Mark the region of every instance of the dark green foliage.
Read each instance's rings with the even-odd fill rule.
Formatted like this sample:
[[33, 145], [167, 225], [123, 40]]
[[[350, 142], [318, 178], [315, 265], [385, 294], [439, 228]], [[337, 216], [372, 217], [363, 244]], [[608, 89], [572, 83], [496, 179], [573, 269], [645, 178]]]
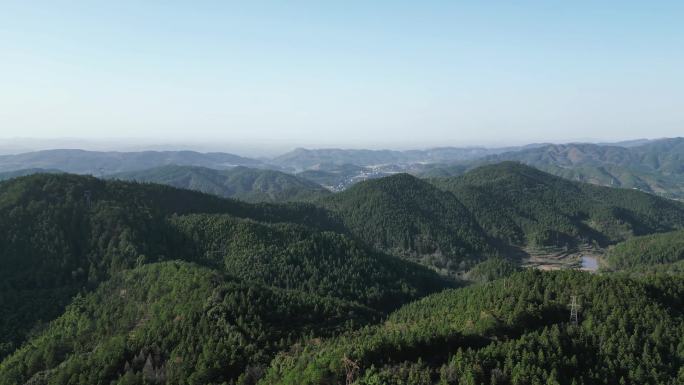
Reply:
[[[407, 301], [445, 287], [448, 283], [435, 274], [412, 264], [373, 251], [332, 230], [345, 231], [326, 211], [308, 204], [273, 205], [265, 204], [254, 205], [159, 185], [128, 183], [65, 174], [61, 175], [35, 175], [0, 183], [0, 358], [13, 351], [32, 333], [59, 315], [73, 295], [90, 290], [116, 272], [157, 261], [180, 259], [202, 263], [253, 281], [286, 288], [295, 288], [323, 296], [338, 296], [383, 309], [393, 308]], [[204, 213], [227, 213], [222, 216], [202, 215], [183, 218], [191, 212]], [[212, 250], [230, 246], [230, 254], [216, 255]]]
[[466, 276], [468, 280], [479, 282], [486, 282], [506, 277], [520, 270], [519, 264], [502, 258], [491, 258], [476, 265], [470, 270], [467, 272]]
[[[594, 242], [602, 245], [640, 234], [683, 228], [682, 204], [634, 191], [602, 188], [570, 182], [515, 163], [477, 169], [458, 178], [435, 181], [436, 186], [404, 174], [365, 183], [321, 201], [331, 211], [309, 204], [253, 204], [165, 186], [101, 180], [71, 175], [32, 175], [0, 183], [0, 385], [110, 384], [339, 384], [345, 379], [344, 357], [359, 363], [355, 384], [664, 384], [684, 384], [684, 268], [679, 253], [682, 230], [625, 243], [611, 250], [618, 263], [631, 268], [625, 272], [601, 276], [578, 272], [520, 272], [513, 261], [489, 255], [507, 251], [504, 244], [569, 246]], [[448, 272], [470, 269], [465, 278], [484, 283], [427, 295], [452, 285], [428, 269], [390, 255], [389, 250]], [[570, 295], [579, 295], [581, 307], [578, 327], [568, 324]]]
[[167, 217], [172, 214], [182, 214], [194, 212], [224, 213], [269, 222], [296, 222], [326, 230], [342, 228], [324, 210], [305, 204], [277, 205], [253, 205], [159, 185], [149, 185], [99, 180], [95, 178], [64, 174], [56, 175], [43, 174], [19, 178], [0, 183], [0, 300], [0, 357], [12, 346], [19, 344], [36, 325], [50, 320], [57, 316], [70, 297], [83, 288], [89, 288], [106, 279], [114, 272], [130, 268], [142, 263], [164, 260], [173, 257], [193, 260], [196, 256], [175, 248], [180, 239], [178, 231], [168, 225]]
[[531, 167], [512, 162], [505, 162], [499, 164], [480, 167], [459, 177], [431, 180], [435, 185], [454, 194], [477, 219], [480, 224], [493, 237], [516, 245], [573, 247], [582, 244], [596, 243], [603, 246], [620, 241], [632, 236], [672, 230], [684, 227], [684, 204], [668, 200], [634, 190], [618, 189], [573, 182], [547, 174]]
[[218, 170], [202, 167], [169, 165], [151, 169], [116, 174], [109, 176], [114, 179], [164, 184], [179, 188], [194, 190], [228, 198], [234, 198], [251, 202], [278, 202], [310, 200], [318, 196], [330, 194], [327, 190], [317, 184], [290, 174], [271, 170], [236, 167], [230, 169]]
[[217, 384], [234, 381], [260, 371], [277, 351], [288, 348], [301, 339], [329, 335], [354, 328], [376, 318], [377, 314], [367, 308], [337, 300], [321, 298], [300, 292], [275, 290], [253, 284], [247, 285], [224, 277], [208, 269], [185, 263], [168, 262], [153, 264], [115, 275], [92, 294], [76, 297], [65, 313], [0, 365], [0, 385], [10, 385], [43, 378], [39, 383], [88, 385], [118, 383]]
[[672, 232], [635, 237], [616, 245], [610, 249], [606, 258], [611, 268], [618, 269], [623, 269], [672, 263], [684, 260], [684, 231], [681, 230]]
[[[681, 276], [647, 281], [618, 277], [601, 277], [579, 272], [549, 272], [527, 271], [496, 282], [436, 294], [401, 308], [380, 325], [367, 327], [319, 345], [310, 345], [295, 354], [281, 354], [273, 362], [262, 384], [327, 384], [344, 379], [343, 357], [357, 361], [361, 369], [357, 376], [359, 384], [490, 384], [679, 384], [684, 378], [684, 353], [684, 323], [681, 310], [681, 296], [684, 290], [684, 280]], [[580, 295], [580, 326], [568, 325], [570, 294]]]
[[428, 183], [407, 174], [401, 174], [393, 176], [360, 183], [345, 191], [326, 198], [320, 203], [339, 214], [347, 227], [365, 242], [383, 250], [414, 257], [421, 257], [423, 263], [448, 271], [463, 269], [471, 262], [495, 251], [486, 235], [468, 211], [452, 194], [438, 189]]
[[385, 310], [443, 288], [450, 284], [432, 271], [412, 263], [374, 251], [342, 234], [326, 231], [319, 231], [305, 226], [290, 224], [267, 224], [238, 219], [225, 215], [191, 215], [172, 218], [172, 223], [193, 245], [190, 254], [201, 256], [215, 266], [221, 266], [226, 272], [242, 278], [248, 282], [259, 282], [283, 288], [300, 290], [324, 296], [331, 296], [354, 301]]

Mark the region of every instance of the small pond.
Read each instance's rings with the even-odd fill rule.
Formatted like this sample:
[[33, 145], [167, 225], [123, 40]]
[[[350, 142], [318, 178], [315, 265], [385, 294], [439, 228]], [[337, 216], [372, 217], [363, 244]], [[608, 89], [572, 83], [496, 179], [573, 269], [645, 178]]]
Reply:
[[583, 270], [586, 270], [594, 272], [598, 270], [598, 261], [596, 257], [593, 257], [585, 255], [581, 256], [581, 266]]

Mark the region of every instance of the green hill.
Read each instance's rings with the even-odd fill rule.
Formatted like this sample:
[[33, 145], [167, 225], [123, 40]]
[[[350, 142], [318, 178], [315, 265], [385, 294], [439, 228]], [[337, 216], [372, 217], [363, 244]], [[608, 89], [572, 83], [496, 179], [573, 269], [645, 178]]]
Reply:
[[287, 223], [270, 224], [235, 218], [227, 215], [206, 215], [196, 214], [171, 218], [171, 222], [192, 245], [179, 248], [192, 255], [201, 256], [200, 260], [243, 279], [247, 282], [257, 282], [286, 289], [295, 289], [323, 296], [331, 296], [361, 303], [380, 310], [390, 310], [401, 304], [449, 286], [449, 282], [442, 279], [433, 272], [418, 265], [374, 251], [346, 235], [330, 231], [321, 231], [304, 226]]
[[246, 284], [193, 264], [168, 262], [148, 265], [115, 275], [91, 294], [76, 297], [61, 316], [0, 364], [0, 385], [10, 385], [27, 383], [50, 384], [83, 384], [186, 383], [195, 384], [220, 383], [257, 375], [277, 351], [289, 348], [301, 339], [327, 336], [362, 325], [378, 317], [377, 313], [361, 306], [329, 298], [323, 298], [299, 292], [278, 290], [252, 284]]
[[450, 271], [464, 268], [475, 261], [496, 252], [486, 235], [466, 208], [450, 193], [442, 191], [425, 181], [406, 174], [399, 174], [394, 176], [361, 182], [344, 191], [325, 198], [320, 201], [322, 205], [339, 214], [343, 222], [356, 236], [379, 249], [421, 260], [425, 264]]
[[620, 243], [609, 249], [606, 258], [611, 268], [618, 269], [637, 268], [646, 266], [650, 266], [673, 263], [684, 260], [684, 229], [679, 231], [635, 237]]
[[313, 182], [296, 176], [277, 171], [239, 167], [223, 170], [212, 169], [203, 167], [169, 165], [151, 169], [114, 174], [108, 177], [120, 180], [157, 183], [185, 189], [195, 190], [227, 198], [234, 198], [251, 202], [280, 202], [309, 200], [317, 196], [329, 194], [328, 190]]
[[610, 188], [569, 181], [543, 172], [534, 168], [513, 162], [503, 162], [498, 164], [479, 167], [458, 177], [431, 179], [434, 185], [453, 194], [474, 215], [478, 222], [492, 237], [521, 246], [545, 246], [574, 247], [578, 245], [595, 243], [602, 246], [621, 241], [635, 235], [669, 231], [684, 227], [684, 204], [634, 190]]
[[[287, 287], [288, 274], [299, 270], [298, 279], [307, 274], [307, 281], [297, 281], [298, 288], [322, 295], [340, 295], [383, 308], [393, 307], [418, 296], [444, 287], [446, 283], [435, 274], [398, 259], [373, 252], [346, 237], [347, 230], [326, 211], [309, 204], [251, 204], [160, 185], [101, 180], [91, 177], [62, 174], [39, 174], [0, 182], [0, 357], [12, 351], [31, 333], [59, 315], [73, 295], [90, 290], [117, 272], [153, 262], [180, 259], [205, 264], [224, 272], [241, 265], [240, 275], [253, 280]], [[222, 247], [220, 239], [231, 240], [231, 257], [225, 265], [207, 256], [213, 246]], [[278, 261], [280, 281], [271, 282], [273, 269], [266, 263], [270, 259]], [[258, 249], [265, 260], [259, 265], [250, 259]], [[282, 239], [278, 246], [271, 245], [270, 235]], [[214, 239], [213, 232], [224, 237]], [[336, 265], [336, 270], [325, 270]], [[185, 218], [193, 213], [199, 216]]]
[[584, 143], [557, 145], [551, 145], [495, 155], [483, 159], [482, 162], [499, 162], [505, 160], [519, 161], [564, 178], [606, 186], [633, 188], [667, 197], [680, 199], [684, 198], [684, 169], [681, 164], [684, 159], [684, 138], [670, 138], [659, 140], [649, 141], [641, 145], [626, 147], [611, 145], [601, 145]]
[[[407, 305], [391, 314], [385, 322], [358, 330], [320, 344], [310, 344], [303, 349], [282, 353], [274, 360], [261, 384], [289, 384], [304, 385], [342, 383], [347, 373], [356, 380], [355, 384], [410, 384], [414, 385], [451, 384], [675, 384], [684, 381], [684, 356], [680, 353], [684, 334], [683, 306], [684, 281], [682, 277], [651, 281], [596, 276], [579, 272], [542, 272], [530, 270], [492, 283], [439, 293]], [[575, 326], [568, 323], [570, 298], [574, 293], [580, 296], [579, 325]], [[358, 364], [358, 370], [354, 370], [344, 361]]]
[[[681, 253], [684, 224], [684, 204], [634, 190], [608, 188], [569, 181], [517, 163], [507, 162], [472, 170], [459, 177], [425, 180], [402, 174], [360, 183], [345, 191], [324, 196], [311, 203], [251, 203], [158, 184], [129, 182], [66, 174], [35, 174], [0, 182], [0, 385], [115, 385], [178, 384], [201, 385], [340, 384], [349, 376], [355, 385], [402, 384], [558, 384], [679, 384], [684, 382], [684, 267]], [[622, 272], [594, 274], [577, 271], [545, 272], [521, 269], [509, 252], [526, 247], [609, 245], [628, 239], [609, 249], [608, 262]], [[433, 270], [462, 274], [472, 285], [460, 288]], [[578, 325], [569, 323], [571, 295], [580, 298]]]

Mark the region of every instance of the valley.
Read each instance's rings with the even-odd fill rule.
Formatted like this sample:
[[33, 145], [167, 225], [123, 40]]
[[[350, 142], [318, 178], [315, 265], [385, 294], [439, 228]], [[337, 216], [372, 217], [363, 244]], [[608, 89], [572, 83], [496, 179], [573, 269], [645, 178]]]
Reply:
[[521, 261], [521, 265], [525, 268], [533, 268], [545, 271], [568, 269], [576, 269], [596, 273], [600, 267], [606, 251], [586, 246], [578, 249], [569, 251], [557, 248], [543, 249], [529, 249], [525, 251], [528, 256]]
[[[354, 362], [359, 368], [352, 383], [369, 385], [378, 383], [453, 384], [494, 376], [509, 384], [545, 379], [610, 382], [615, 372], [604, 368], [612, 362], [624, 369], [643, 356], [639, 347], [618, 357], [612, 352], [634, 332], [595, 328], [594, 322], [622, 316], [638, 330], [650, 330], [657, 318], [669, 328], [657, 336], [639, 335], [639, 344], [652, 344], [668, 362], [649, 361], [650, 374], [619, 372], [634, 381], [666, 381], [681, 377], [680, 362], [672, 342], [684, 336], [679, 311], [684, 285], [680, 242], [684, 221], [684, 204], [631, 189], [602, 187], [564, 179], [519, 163], [503, 162], [474, 168], [458, 176], [424, 179], [403, 173], [361, 181], [340, 192], [330, 192], [309, 181], [285, 173], [239, 168], [224, 171], [192, 166], [171, 166], [103, 178], [54, 172], [13, 176], [0, 183], [0, 336], [0, 384], [338, 384], [346, 376], [342, 362]], [[551, 371], [546, 357], [536, 356], [521, 367], [505, 358], [508, 354], [531, 354], [537, 344], [559, 347], [553, 362], [566, 362]], [[581, 336], [567, 322], [569, 294], [582, 292]], [[597, 353], [580, 366], [566, 359], [588, 349]], [[596, 342], [616, 332], [617, 342], [604, 350]], [[633, 313], [625, 300], [640, 304], [641, 313]]]

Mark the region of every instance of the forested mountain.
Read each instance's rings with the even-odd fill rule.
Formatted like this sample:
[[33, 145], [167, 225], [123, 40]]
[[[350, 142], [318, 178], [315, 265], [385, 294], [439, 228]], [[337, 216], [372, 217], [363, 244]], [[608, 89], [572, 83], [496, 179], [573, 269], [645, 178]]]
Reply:
[[680, 230], [666, 233], [646, 235], [632, 238], [616, 245], [609, 250], [606, 258], [611, 268], [618, 269], [637, 268], [678, 262], [684, 260], [684, 230]]
[[326, 189], [311, 181], [278, 171], [259, 169], [253, 169], [240, 166], [223, 170], [217, 170], [204, 167], [169, 165], [151, 169], [114, 174], [107, 177], [114, 179], [164, 184], [180, 188], [195, 190], [223, 197], [238, 199], [251, 202], [282, 202], [300, 200], [310, 200], [317, 196], [329, 193]]
[[89, 151], [73, 149], [56, 149], [9, 155], [0, 156], [0, 172], [34, 168], [55, 169], [70, 173], [100, 175], [129, 171], [142, 170], [169, 164], [199, 166], [220, 169], [224, 169], [240, 165], [245, 166], [260, 166], [262, 162], [257, 160], [226, 153], [202, 153], [191, 151], [160, 151], [116, 152]]
[[[172, 214], [185, 214], [193, 212], [224, 213], [238, 217], [270, 222], [290, 222], [304, 224], [325, 230], [342, 229], [341, 225], [330, 219], [327, 212], [309, 205], [253, 205], [159, 185], [140, 185], [65, 174], [39, 174], [15, 179], [0, 183], [0, 293], [2, 300], [0, 323], [0, 344], [18, 342], [38, 321], [50, 319], [57, 314], [70, 297], [83, 287], [94, 286], [115, 272], [143, 263], [175, 257], [192, 258], [197, 256], [184, 254], [168, 240], [178, 240], [178, 233], [167, 222], [166, 218]], [[4, 351], [10, 349], [9, 345], [2, 345]]]
[[371, 310], [348, 302], [292, 291], [284, 291], [242, 282], [192, 264], [171, 262], [147, 265], [115, 275], [91, 294], [76, 297], [61, 316], [0, 364], [0, 385], [29, 384], [138, 384], [147, 383], [200, 384], [231, 382], [240, 378], [241, 383], [252, 383], [251, 377], [259, 374], [277, 352], [288, 348], [301, 339], [326, 336], [367, 323], [379, 315]]
[[674, 138], [646, 142], [637, 146], [628, 147], [591, 144], [577, 144], [551, 145], [514, 152], [509, 152], [484, 158], [483, 162], [499, 162], [505, 160], [519, 161], [556, 175], [569, 179], [607, 186], [634, 188], [673, 198], [684, 198], [684, 138]]
[[406, 174], [392, 176], [359, 183], [344, 191], [322, 199], [321, 204], [340, 215], [345, 225], [355, 234], [366, 242], [380, 249], [407, 256], [421, 259], [423, 263], [449, 271], [465, 268], [479, 259], [497, 253], [487, 236], [477, 223], [469, 211], [450, 193], [442, 191], [425, 181]]
[[[382, 323], [315, 344], [281, 353], [273, 362], [260, 384], [289, 384], [296, 385], [344, 383], [345, 376], [359, 385], [386, 384], [430, 385], [435, 384], [560, 384], [681, 384], [684, 380], [684, 356], [681, 351], [684, 338], [683, 298], [684, 280], [681, 276], [643, 280], [597, 276], [579, 272], [549, 272], [527, 271], [492, 283], [439, 293], [407, 305], [393, 313]], [[578, 326], [569, 322], [571, 295], [579, 296]]]
[[[518, 163], [508, 162], [476, 168], [458, 177], [424, 180], [404, 174], [362, 182], [342, 192], [318, 197], [311, 203], [249, 203], [169, 186], [63, 174], [35, 174], [0, 182], [0, 385], [107, 384], [339, 384], [349, 375], [354, 384], [678, 384], [684, 381], [684, 267], [680, 248], [684, 223], [684, 204], [633, 190], [608, 188], [569, 181]], [[609, 249], [608, 264], [619, 273], [522, 271], [510, 250], [549, 245], [572, 247], [589, 242], [604, 246], [629, 239]], [[578, 326], [568, 323], [570, 297], [575, 295], [581, 304]], [[447, 276], [465, 272], [460, 283]]]
[[[0, 357], [11, 352], [45, 322], [55, 318], [75, 294], [92, 289], [118, 272], [153, 262], [180, 259], [205, 265], [255, 281], [325, 296], [338, 296], [385, 309], [450, 285], [434, 273], [396, 258], [380, 254], [348, 238], [346, 229], [326, 211], [309, 204], [256, 205], [159, 185], [100, 180], [95, 178], [65, 174], [39, 174], [0, 182]], [[199, 216], [185, 217], [193, 212]]]
[[580, 244], [596, 244], [602, 246], [621, 241], [629, 237], [684, 228], [684, 204], [661, 198], [640, 191], [604, 187], [570, 181], [515, 162], [503, 162], [498, 164], [479, 167], [459, 177], [431, 179], [434, 185], [453, 194], [472, 214], [480, 225], [492, 237], [512, 244], [524, 246], [545, 246], [574, 247]]
[[338, 214], [348, 229], [365, 242], [381, 250], [416, 259], [425, 264], [446, 272], [463, 271], [484, 258], [495, 255], [513, 256], [516, 248], [532, 248], [553, 247], [571, 249], [584, 245], [602, 247], [619, 242], [633, 236], [684, 228], [684, 204], [633, 190], [603, 187], [569, 181], [516, 162], [504, 162], [474, 169], [459, 177], [437, 178], [426, 181], [404, 174], [361, 182], [344, 191], [321, 199], [318, 203]]
[[441, 279], [432, 271], [394, 257], [375, 252], [345, 235], [330, 231], [322, 231], [306, 226], [289, 223], [271, 224], [236, 218], [228, 215], [193, 214], [184, 216], [174, 216], [170, 222], [183, 235], [178, 238], [191, 244], [177, 245], [189, 255], [200, 256], [201, 260], [243, 279], [248, 282], [259, 282], [285, 289], [295, 289], [323, 296], [331, 296], [357, 302], [382, 310], [388, 310], [410, 300], [451, 285], [446, 281]]
[[[312, 149], [300, 148], [273, 158], [252, 159], [226, 153], [203, 153], [191, 151], [161, 151], [115, 152], [72, 150], [48, 150], [0, 156], [0, 172], [34, 169], [45, 169], [100, 176], [118, 173], [126, 173], [120, 177], [138, 177], [157, 182], [170, 182], [179, 187], [189, 187], [194, 176], [198, 185], [222, 196], [233, 196], [250, 190], [248, 181], [260, 179], [265, 182], [261, 190], [271, 185], [276, 186], [283, 182], [272, 182], [279, 174], [232, 176], [241, 181], [243, 188], [234, 191], [216, 180], [205, 175], [194, 175], [199, 170], [188, 171], [193, 176], [186, 175], [182, 170], [162, 167], [172, 165], [201, 167], [219, 170], [226, 170], [239, 166], [280, 171], [297, 172], [298, 176], [339, 192], [358, 182], [403, 172], [424, 177], [457, 176], [478, 166], [506, 161], [518, 161], [567, 179], [612, 187], [633, 188], [670, 198], [684, 199], [684, 138], [669, 138], [657, 140], [641, 140], [619, 143], [605, 143], [533, 144], [516, 147], [486, 148], [476, 147], [445, 147], [420, 150]], [[269, 200], [281, 190], [277, 188], [256, 199]], [[155, 168], [161, 168], [155, 171], [137, 172]], [[300, 183], [290, 180], [287, 185]]]

